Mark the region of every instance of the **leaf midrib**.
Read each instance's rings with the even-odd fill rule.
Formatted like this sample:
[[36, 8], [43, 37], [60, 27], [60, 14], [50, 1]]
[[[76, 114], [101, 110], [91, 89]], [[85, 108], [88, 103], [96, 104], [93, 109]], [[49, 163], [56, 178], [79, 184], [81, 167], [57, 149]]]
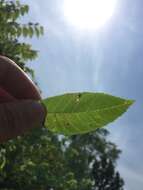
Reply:
[[112, 109], [114, 109], [125, 106], [126, 105], [130, 106], [131, 105], [133, 101], [127, 101], [122, 104], [117, 105], [103, 108], [99, 109], [97, 109], [90, 111], [86, 111], [72, 112], [49, 112], [48, 110], [48, 114], [71, 114], [78, 113], [78, 114], [82, 113], [86, 113], [97, 112], [104, 111]]

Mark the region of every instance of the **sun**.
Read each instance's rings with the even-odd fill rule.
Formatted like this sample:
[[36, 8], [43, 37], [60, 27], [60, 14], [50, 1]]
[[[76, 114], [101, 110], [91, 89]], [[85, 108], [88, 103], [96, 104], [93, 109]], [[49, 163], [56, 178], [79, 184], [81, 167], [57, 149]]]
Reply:
[[118, 0], [64, 0], [64, 15], [68, 22], [74, 26], [79, 29], [86, 29], [88, 30], [97, 29], [103, 26], [112, 16], [114, 14], [117, 1]]

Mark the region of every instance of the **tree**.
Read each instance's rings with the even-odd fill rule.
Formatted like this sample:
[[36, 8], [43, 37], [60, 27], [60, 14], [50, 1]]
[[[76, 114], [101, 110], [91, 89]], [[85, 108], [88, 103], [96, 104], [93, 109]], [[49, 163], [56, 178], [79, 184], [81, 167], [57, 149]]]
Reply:
[[108, 133], [106, 130], [102, 129], [90, 134], [74, 136], [70, 138], [61, 137], [60, 139], [57, 135], [52, 134], [45, 129], [42, 130], [38, 129], [32, 132], [32, 134], [27, 136], [24, 138], [19, 138], [14, 141], [10, 141], [1, 147], [1, 156], [0, 185], [1, 188], [15, 190], [27, 190], [31, 189], [40, 190], [105, 190], [123, 190], [123, 181], [119, 173], [115, 171], [116, 161], [120, 153], [120, 152], [114, 144], [106, 140], [106, 137]]
[[101, 189], [108, 190], [113, 190], [118, 189], [122, 190], [123, 188], [122, 189], [123, 184], [123, 180], [120, 178], [120, 174], [117, 172], [115, 172], [115, 170], [114, 165], [112, 160], [105, 155], [100, 156], [100, 159], [95, 159], [94, 162], [93, 166], [92, 171], [93, 178], [95, 182], [94, 185], [94, 189], [97, 190], [103, 190]]
[[119, 173], [115, 171], [116, 161], [118, 158], [121, 151], [117, 149], [116, 145], [106, 140], [107, 134], [108, 136], [108, 131], [104, 129], [100, 129], [93, 133], [86, 134], [84, 135], [80, 135], [71, 137], [69, 146], [67, 148], [65, 153], [66, 157], [66, 161], [68, 162], [68, 166], [70, 169], [74, 174], [75, 178], [77, 180], [78, 188], [76, 189], [87, 190], [122, 190], [124, 182], [123, 181]]
[[31, 38], [35, 35], [38, 37], [43, 34], [43, 27], [36, 23], [28, 22], [30, 23], [22, 24], [20, 22], [20, 18], [22, 17], [29, 12], [29, 7], [30, 6], [21, 4], [18, 0], [16, 1], [12, 1], [0, 0], [0, 53], [1, 55], [5, 55], [7, 56], [16, 62], [25, 72], [30, 73], [33, 78], [33, 74], [34, 74], [32, 70], [28, 67], [26, 65], [26, 61], [35, 59], [37, 56], [37, 51], [32, 49], [31, 45], [27, 43], [23, 42], [22, 42], [18, 39], [22, 36]]
[[[116, 146], [112, 142], [107, 141], [106, 137], [108, 133], [107, 130], [102, 129], [95, 132], [84, 135], [76, 135], [69, 137], [60, 136], [50, 133], [47, 129], [43, 128], [44, 129], [36, 129], [29, 135], [23, 137], [19, 137], [16, 139], [0, 145], [0, 190], [27, 190], [31, 189], [38, 190], [105, 190], [109, 189], [116, 190], [122, 190], [123, 186], [123, 181], [118, 172], [115, 171], [116, 161], [120, 153]], [[20, 41], [20, 37], [33, 37], [35, 34], [38, 38], [43, 32], [43, 27], [36, 23], [30, 22], [26, 24], [20, 23], [20, 18], [27, 14], [29, 10], [28, 5], [23, 5], [18, 1], [12, 1], [0, 0], [0, 54], [8, 56], [16, 62], [25, 72], [29, 73], [34, 77], [32, 70], [27, 67], [26, 62], [37, 57], [37, 51], [32, 49], [31, 45]]]

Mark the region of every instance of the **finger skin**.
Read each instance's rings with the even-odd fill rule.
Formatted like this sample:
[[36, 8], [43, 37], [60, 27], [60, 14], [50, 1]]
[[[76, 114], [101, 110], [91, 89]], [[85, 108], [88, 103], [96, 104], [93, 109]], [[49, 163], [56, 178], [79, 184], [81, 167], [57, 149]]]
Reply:
[[16, 101], [16, 99], [6, 91], [0, 87], [0, 103], [9, 102]]
[[17, 99], [30, 99], [39, 100], [40, 98], [40, 94], [33, 82], [30, 79], [13, 61], [6, 57], [2, 56], [0, 56], [0, 87], [1, 87], [14, 97]]
[[43, 125], [45, 119], [46, 113], [44, 108], [39, 102], [35, 101], [27, 100], [23, 100], [25, 101], [19, 101], [15, 102], [5, 103], [0, 104], [0, 141], [1, 143], [14, 138], [20, 135], [22, 135], [26, 133], [31, 129], [37, 127], [39, 127]]

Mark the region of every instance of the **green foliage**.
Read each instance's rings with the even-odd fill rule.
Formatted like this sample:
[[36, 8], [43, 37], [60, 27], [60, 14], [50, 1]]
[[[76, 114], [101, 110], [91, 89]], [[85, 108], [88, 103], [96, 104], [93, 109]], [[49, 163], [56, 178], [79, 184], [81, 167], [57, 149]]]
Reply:
[[[77, 135], [70, 137], [70, 143], [66, 151], [66, 157], [68, 164], [68, 166], [72, 172], [73, 172], [75, 177], [77, 180], [77, 189], [86, 190], [122, 190], [123, 185], [123, 181], [118, 174], [119, 179], [118, 184], [116, 180], [117, 180], [116, 175], [118, 172], [115, 171], [116, 160], [119, 156], [120, 152], [114, 144], [106, 140], [106, 135], [107, 137], [108, 133], [105, 129], [99, 129], [95, 132], [94, 132], [87, 134], [81, 135]], [[106, 162], [106, 167], [103, 163], [103, 157], [106, 157], [109, 161]], [[112, 187], [113, 184], [116, 184], [116, 188]], [[112, 173], [111, 170], [108, 168], [112, 168]], [[96, 164], [98, 161], [98, 165]], [[98, 176], [97, 178], [95, 177]], [[102, 188], [101, 186], [102, 183]]]
[[128, 107], [134, 102], [130, 100], [127, 100], [102, 93], [74, 93], [72, 94], [67, 94], [59, 96], [53, 97], [47, 99], [42, 101], [42, 102], [45, 106], [47, 109], [48, 114], [45, 122], [45, 126], [50, 130], [54, 132], [60, 133], [65, 135], [69, 135], [78, 134], [89, 132], [106, 125], [111, 122], [113, 121], [126, 111]]
[[[101, 129], [91, 133], [82, 135], [75, 135], [69, 138], [63, 136], [59, 138], [58, 136], [51, 133], [45, 128], [35, 130], [29, 135], [22, 138], [20, 137], [5, 144], [1, 145], [0, 153], [2, 166], [0, 172], [0, 189], [23, 190], [27, 190], [31, 189], [38, 190], [101, 190], [122, 190], [123, 182], [118, 172], [115, 171], [116, 160], [118, 157], [120, 152], [114, 144], [106, 140], [108, 133], [105, 129]], [[105, 162], [103, 158], [106, 158]], [[100, 187], [102, 183], [102, 189]]]
[[32, 49], [31, 45], [20, 41], [18, 38], [23, 36], [24, 37], [28, 37], [32, 38], [35, 34], [38, 37], [43, 34], [43, 27], [38, 24], [39, 23], [34, 23], [30, 22], [25, 24], [25, 23], [20, 24], [20, 18], [22, 17], [29, 12], [29, 7], [30, 6], [21, 4], [19, 0], [15, 1], [12, 1], [0, 0], [0, 53], [1, 55], [5, 55], [7, 56], [16, 62], [19, 66], [33, 77], [33, 71], [26, 66], [26, 61], [35, 59], [37, 56], [37, 51]]
[[[92, 175], [93, 178], [95, 182], [94, 185], [94, 190], [103, 190], [101, 189], [107, 190], [124, 189], [122, 188], [123, 184], [123, 181], [120, 177], [119, 173], [115, 171], [114, 166], [111, 159], [105, 155], [101, 155], [103, 156], [100, 156], [100, 159], [98, 158], [95, 159], [93, 164]], [[105, 179], [107, 180], [102, 180]]]

